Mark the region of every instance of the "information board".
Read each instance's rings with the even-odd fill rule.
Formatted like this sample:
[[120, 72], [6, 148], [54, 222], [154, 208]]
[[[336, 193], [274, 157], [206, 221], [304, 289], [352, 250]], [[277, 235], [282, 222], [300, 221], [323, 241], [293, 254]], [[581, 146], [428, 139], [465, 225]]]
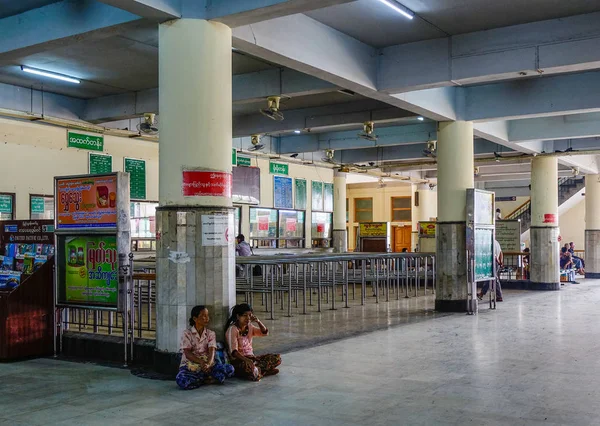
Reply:
[[360, 237], [387, 237], [388, 226], [386, 222], [381, 222], [379, 223], [360, 223], [359, 226]]
[[12, 207], [13, 197], [12, 195], [0, 194], [0, 213], [12, 213]]
[[495, 224], [495, 229], [496, 239], [499, 243], [503, 252], [521, 252], [521, 224], [519, 220], [497, 220]]
[[[256, 167], [234, 167], [232, 171], [232, 203], [256, 204], [260, 204], [260, 169]], [[238, 157], [239, 161], [242, 157]]]
[[77, 178], [59, 178], [55, 179], [56, 207], [55, 214], [57, 229], [115, 228], [117, 221], [117, 175], [95, 176], [91, 175]]
[[89, 153], [88, 166], [89, 174], [103, 174], [112, 172], [112, 156], [99, 154]]
[[45, 212], [45, 200], [43, 197], [31, 196], [31, 213], [40, 214], [44, 214]]
[[116, 308], [118, 299], [118, 265], [117, 240], [116, 235], [84, 235], [79, 236], [59, 236], [58, 257], [59, 266], [58, 270], [60, 275], [58, 281], [58, 304], [86, 305], [111, 308]]
[[489, 279], [494, 276], [493, 271], [494, 254], [493, 251], [493, 229], [481, 228], [476, 228], [475, 233], [474, 251], [475, 261], [475, 280], [484, 280]]
[[322, 211], [324, 207], [323, 198], [323, 183], [319, 181], [312, 181], [311, 186], [312, 211]]
[[324, 211], [333, 212], [334, 206], [334, 185], [331, 183], [324, 183], [323, 186]]
[[[466, 229], [467, 249], [470, 255], [468, 263], [473, 282], [491, 280], [495, 278], [495, 270], [493, 246], [494, 244], [494, 193], [492, 192], [475, 189], [467, 189], [467, 227]], [[472, 267], [472, 261], [474, 261], [474, 266]]]
[[295, 179], [295, 210], [306, 210], [307, 204], [307, 181], [304, 179]]
[[71, 148], [75, 148], [88, 150], [99, 151], [103, 151], [103, 144], [104, 140], [102, 135], [93, 136], [91, 135], [81, 134], [69, 131], [68, 130], [67, 137], [67, 146]]
[[124, 158], [124, 171], [130, 174], [130, 200], [146, 200], [146, 161], [144, 160], [128, 158]]
[[16, 220], [14, 221], [5, 221], [1, 222], [0, 231], [0, 248], [10, 243], [21, 244], [54, 244], [54, 220]]
[[273, 176], [274, 182], [274, 208], [293, 209], [293, 182], [292, 178], [285, 177], [281, 176]]

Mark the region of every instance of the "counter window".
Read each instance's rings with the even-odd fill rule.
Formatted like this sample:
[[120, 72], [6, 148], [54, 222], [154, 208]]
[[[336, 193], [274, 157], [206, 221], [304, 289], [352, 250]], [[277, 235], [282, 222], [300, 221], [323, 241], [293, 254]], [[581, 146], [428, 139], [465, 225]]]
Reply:
[[15, 217], [14, 213], [15, 205], [15, 193], [0, 193], [0, 220], [13, 220]]
[[332, 213], [316, 212], [312, 212], [311, 231], [312, 247], [331, 247], [332, 233]]
[[279, 212], [279, 248], [302, 248], [304, 245], [304, 239], [305, 231], [304, 221], [305, 211], [281, 210]]
[[262, 248], [300, 248], [304, 247], [305, 233], [305, 211], [285, 210], [258, 208], [250, 208], [250, 243], [253, 247]]
[[411, 212], [411, 197], [392, 197], [392, 222], [410, 222], [412, 217]]
[[54, 197], [46, 195], [40, 195], [30, 194], [30, 220], [54, 219]]

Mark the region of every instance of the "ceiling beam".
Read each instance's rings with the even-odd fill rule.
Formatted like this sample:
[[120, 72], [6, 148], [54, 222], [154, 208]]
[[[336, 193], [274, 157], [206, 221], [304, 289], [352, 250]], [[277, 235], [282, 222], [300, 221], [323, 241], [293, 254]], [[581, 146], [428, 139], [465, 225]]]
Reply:
[[510, 141], [517, 142], [525, 142], [550, 139], [554, 140], [584, 138], [595, 137], [600, 136], [600, 111], [595, 113], [577, 114], [515, 120], [509, 121], [509, 132], [508, 137]]
[[[2, 36], [0, 40], [0, 61], [4, 62], [18, 58], [75, 43], [113, 36], [122, 32], [135, 25], [142, 19], [138, 15], [92, 0], [63, 0], [63, 1], [35, 9], [16, 15], [0, 19], [0, 25]], [[61, 72], [61, 70], [49, 68], [53, 71]]]
[[600, 17], [600, 12], [536, 22], [436, 39], [383, 48], [379, 57], [378, 90], [390, 93], [399, 93], [439, 87], [465, 85], [509, 79], [522, 79], [541, 73], [545, 75], [581, 71], [600, 68], [600, 28], [597, 24]]
[[80, 99], [70, 97], [41, 91], [30, 88], [16, 86], [0, 83], [0, 109], [23, 112], [38, 115], [46, 115], [59, 118], [76, 120], [80, 119], [85, 107], [85, 101]]
[[128, 12], [141, 17], [159, 21], [164, 21], [181, 17], [182, 13], [181, 4], [182, 6], [182, 0], [98, 0], [101, 2]]

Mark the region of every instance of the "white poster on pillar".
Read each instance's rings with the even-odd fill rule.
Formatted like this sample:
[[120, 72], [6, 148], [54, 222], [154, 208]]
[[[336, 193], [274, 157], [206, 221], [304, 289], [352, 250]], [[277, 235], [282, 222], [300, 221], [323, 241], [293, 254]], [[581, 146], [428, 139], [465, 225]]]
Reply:
[[233, 230], [230, 226], [229, 219], [229, 215], [202, 215], [202, 246], [227, 246], [232, 237]]

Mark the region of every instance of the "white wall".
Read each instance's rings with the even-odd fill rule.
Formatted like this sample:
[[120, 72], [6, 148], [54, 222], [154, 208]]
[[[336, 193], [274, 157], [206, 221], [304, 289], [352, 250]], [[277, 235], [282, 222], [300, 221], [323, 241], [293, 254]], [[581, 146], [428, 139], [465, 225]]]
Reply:
[[[67, 147], [67, 129], [43, 124], [0, 119], [0, 192], [16, 192], [16, 219], [29, 219], [29, 194], [53, 195], [53, 178], [56, 176], [82, 174], [88, 174], [88, 151]], [[129, 157], [146, 160], [147, 188], [147, 200], [158, 200], [158, 144], [134, 139], [104, 136], [104, 153], [112, 155], [113, 171], [123, 171], [123, 157]]]
[[570, 209], [563, 214], [559, 216], [560, 235], [562, 238], [561, 247], [566, 243], [573, 241], [577, 250], [585, 250], [585, 197], [580, 196], [580, 200]]
[[529, 200], [531, 198], [528, 196], [518, 196], [515, 201], [501, 201], [496, 203], [496, 208], [500, 208], [501, 212], [503, 218], [507, 217], [510, 214]]

